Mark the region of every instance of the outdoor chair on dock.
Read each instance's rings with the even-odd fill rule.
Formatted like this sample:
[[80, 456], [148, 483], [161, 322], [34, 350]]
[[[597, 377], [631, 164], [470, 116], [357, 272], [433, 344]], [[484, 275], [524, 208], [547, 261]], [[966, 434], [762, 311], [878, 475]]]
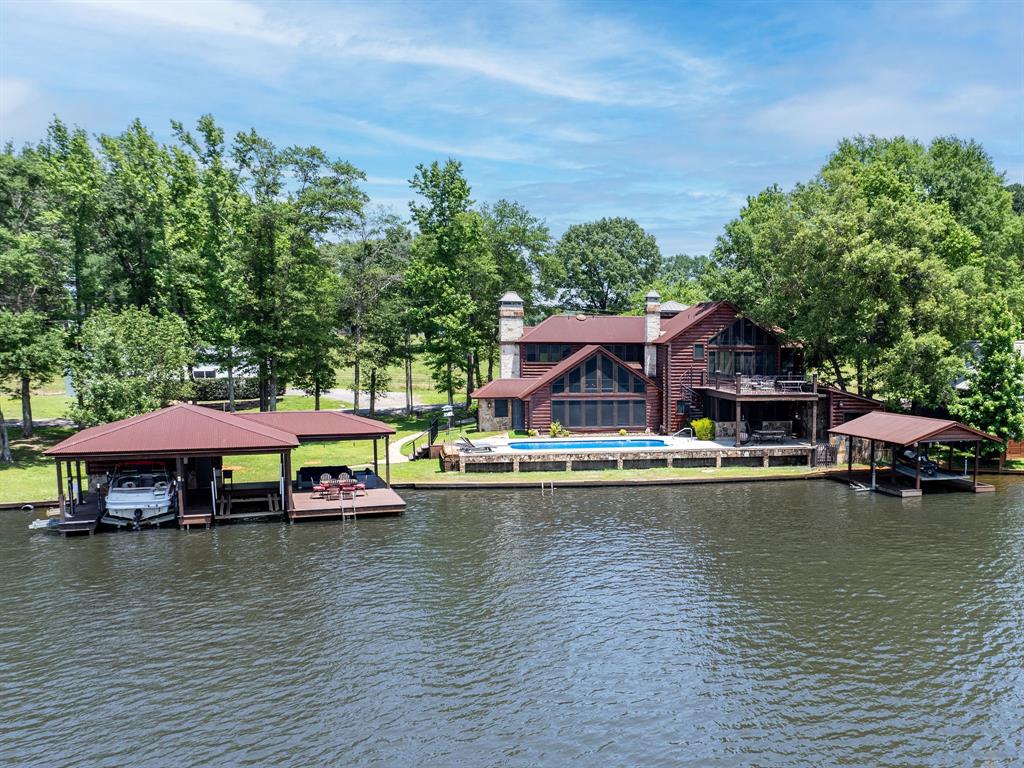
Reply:
[[340, 485], [343, 497], [347, 493], [354, 497], [356, 495], [366, 495], [366, 485], [352, 478], [346, 473], [341, 473], [338, 477], [338, 481]]
[[323, 498], [325, 494], [328, 485], [332, 478], [327, 472], [321, 475], [318, 483], [315, 483], [312, 487], [312, 491], [311, 498]]

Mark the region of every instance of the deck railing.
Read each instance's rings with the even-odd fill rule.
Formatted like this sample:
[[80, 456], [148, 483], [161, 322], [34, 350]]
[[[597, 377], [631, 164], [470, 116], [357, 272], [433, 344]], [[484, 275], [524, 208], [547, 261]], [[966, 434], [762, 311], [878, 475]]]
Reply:
[[771, 375], [725, 374], [718, 372], [703, 372], [702, 385], [714, 389], [724, 390], [738, 394], [806, 394], [814, 391], [816, 382], [814, 378], [801, 373], [797, 374]]

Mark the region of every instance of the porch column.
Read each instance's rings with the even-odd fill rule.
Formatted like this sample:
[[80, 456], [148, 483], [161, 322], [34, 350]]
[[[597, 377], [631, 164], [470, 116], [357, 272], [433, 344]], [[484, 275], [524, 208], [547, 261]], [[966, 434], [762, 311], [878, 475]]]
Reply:
[[184, 476], [183, 461], [180, 456], [175, 458], [176, 466], [176, 488], [179, 524], [181, 524], [185, 512], [184, 497]]
[[947, 461], [948, 469], [951, 473], [953, 470], [953, 463], [952, 465], [953, 457], [953, 446], [951, 442], [948, 446], [948, 456]]
[[385, 435], [385, 483], [387, 487], [390, 487], [390, 464], [389, 435]]
[[[735, 447], [741, 447], [741, 403], [739, 399], [737, 399], [735, 409]], [[737, 384], [737, 390], [739, 387], [738, 382]]]
[[875, 439], [870, 439], [870, 459], [871, 481], [871, 487], [873, 491], [876, 487], [876, 471], [875, 448]]
[[81, 460], [76, 460], [75, 467], [76, 465], [76, 476], [78, 487], [77, 501], [79, 504], [83, 503], [84, 497], [82, 482], [81, 464]]
[[282, 499], [283, 511], [286, 516], [292, 508], [292, 496], [293, 492], [292, 483], [292, 476], [290, 450], [282, 454], [283, 464], [284, 495]]
[[848, 435], [847, 438], [847, 447], [848, 469], [848, 480], [852, 485], [853, 478], [852, 474], [853, 454], [852, 442], [853, 438]]
[[62, 471], [60, 458], [55, 461], [56, 467], [58, 495], [58, 502], [62, 521], [66, 519], [65, 498], [64, 493]]
[[975, 441], [973, 474], [973, 485], [976, 490], [978, 484], [978, 479], [977, 481], [979, 466], [980, 441]]
[[378, 467], [378, 438], [375, 436], [373, 439], [373, 464], [374, 474], [379, 476]]
[[67, 498], [71, 505], [72, 510], [74, 510], [76, 505], [76, 500], [74, 494], [72, 467], [71, 461], [67, 460], [65, 464], [66, 475], [66, 479], [65, 481], [67, 486], [66, 491]]
[[921, 487], [921, 463], [919, 443], [914, 443], [915, 459], [915, 489], [920, 491]]

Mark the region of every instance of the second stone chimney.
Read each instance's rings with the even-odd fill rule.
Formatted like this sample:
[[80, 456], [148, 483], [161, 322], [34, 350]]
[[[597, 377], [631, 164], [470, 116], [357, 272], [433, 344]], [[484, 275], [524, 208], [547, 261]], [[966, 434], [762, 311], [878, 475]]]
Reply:
[[651, 289], [645, 297], [645, 337], [644, 360], [644, 372], [651, 377], [657, 376], [657, 348], [655, 343], [661, 333], [661, 313], [660, 296], [657, 291]]
[[519, 341], [524, 331], [524, 307], [522, 298], [512, 290], [500, 297], [498, 311], [499, 323], [500, 367], [500, 378], [519, 378], [521, 374], [521, 367]]

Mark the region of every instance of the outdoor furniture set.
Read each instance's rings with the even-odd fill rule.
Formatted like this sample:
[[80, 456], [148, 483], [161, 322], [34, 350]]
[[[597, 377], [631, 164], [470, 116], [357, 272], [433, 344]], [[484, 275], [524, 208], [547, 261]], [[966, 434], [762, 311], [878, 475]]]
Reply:
[[336, 479], [325, 472], [320, 478], [318, 483], [313, 484], [312, 497], [330, 500], [340, 500], [344, 498], [352, 498], [357, 495], [366, 496], [366, 485], [353, 479], [346, 473], [340, 473]]

